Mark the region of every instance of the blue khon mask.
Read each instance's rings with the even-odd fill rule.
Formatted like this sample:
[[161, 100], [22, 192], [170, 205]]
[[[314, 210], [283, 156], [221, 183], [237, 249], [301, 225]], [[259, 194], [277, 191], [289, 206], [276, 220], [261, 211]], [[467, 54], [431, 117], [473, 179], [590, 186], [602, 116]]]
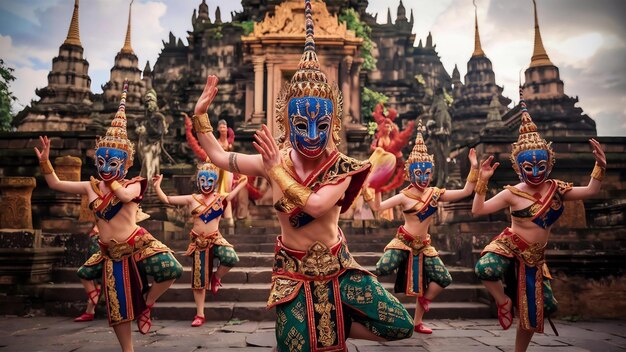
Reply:
[[433, 162], [414, 162], [409, 165], [409, 179], [412, 185], [421, 191], [427, 188], [430, 182], [433, 166]]
[[212, 170], [200, 170], [197, 174], [197, 184], [198, 188], [201, 193], [206, 195], [211, 193], [215, 190], [218, 178], [218, 174]]
[[518, 164], [520, 172], [520, 180], [532, 186], [538, 186], [547, 180], [550, 173], [549, 156], [548, 150], [538, 149], [536, 150], [529, 150], [520, 152], [517, 156], [516, 160]]
[[305, 157], [313, 159], [319, 157], [325, 151], [331, 132], [331, 126], [333, 111], [333, 105], [331, 100], [317, 97], [306, 96], [301, 98], [294, 98], [289, 101], [288, 108], [288, 120], [290, 132], [289, 138], [293, 148]]
[[116, 180], [123, 180], [127, 172], [126, 168], [126, 164], [128, 156], [126, 152], [119, 149], [105, 147], [97, 148], [95, 155], [96, 157], [96, 166], [98, 170], [98, 173], [101, 179], [106, 182]]

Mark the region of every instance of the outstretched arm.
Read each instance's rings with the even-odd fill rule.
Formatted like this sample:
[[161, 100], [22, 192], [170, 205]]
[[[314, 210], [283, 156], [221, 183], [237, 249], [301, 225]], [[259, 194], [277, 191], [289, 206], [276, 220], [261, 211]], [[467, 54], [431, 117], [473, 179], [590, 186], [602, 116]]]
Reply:
[[470, 196], [474, 190], [476, 183], [478, 179], [478, 163], [475, 148], [470, 148], [468, 156], [471, 165], [471, 169], [466, 181], [464, 188], [461, 190], [447, 190], [441, 197], [442, 201], [450, 202], [454, 202]]
[[215, 97], [218, 91], [217, 87], [218, 79], [215, 75], [208, 76], [206, 85], [202, 94], [195, 106], [193, 119], [194, 129], [197, 134], [199, 142], [213, 163], [222, 169], [241, 174], [266, 177], [264, 172], [262, 159], [260, 155], [248, 155], [240, 153], [228, 152], [224, 151], [215, 137], [212, 133], [213, 129], [210, 123], [207, 112], [209, 106]]
[[239, 192], [244, 188], [246, 187], [247, 181], [248, 180], [246, 176], [242, 175], [241, 175], [235, 188], [230, 192], [226, 198], [227, 201], [229, 201], [236, 197]]
[[372, 210], [373, 211], [382, 211], [402, 204], [403, 199], [401, 194], [394, 195], [394, 196], [384, 201], [381, 201], [382, 196], [381, 192], [376, 192], [373, 199], [365, 199]]
[[42, 144], [42, 148], [41, 152], [37, 147], [34, 147], [35, 152], [39, 160], [41, 170], [48, 185], [51, 189], [68, 193], [81, 194], [88, 194], [89, 182], [81, 181], [61, 181], [57, 176], [49, 160], [50, 141], [47, 136], [39, 136], [40, 140]]
[[181, 196], [167, 196], [161, 188], [161, 183], [163, 178], [163, 174], [153, 176], [152, 180], [155, 191], [160, 201], [167, 204], [176, 205], [189, 205], [191, 197], [189, 195]]
[[509, 205], [509, 201], [508, 192], [503, 191], [499, 193], [494, 197], [488, 201], [485, 201], [488, 181], [493, 174], [495, 170], [499, 165], [498, 161], [491, 167], [491, 161], [493, 160], [493, 156], [491, 156], [482, 162], [478, 181], [475, 188], [475, 194], [472, 207], [472, 214], [475, 216], [490, 214], [504, 208]]
[[602, 181], [604, 177], [606, 168], [606, 158], [601, 145], [594, 139], [590, 139], [590, 143], [594, 149], [593, 152], [596, 158], [596, 162], [590, 178], [589, 184], [585, 187], [574, 187], [568, 192], [563, 195], [564, 200], [568, 201], [575, 200], [581, 200], [589, 198], [597, 194], [600, 190]]

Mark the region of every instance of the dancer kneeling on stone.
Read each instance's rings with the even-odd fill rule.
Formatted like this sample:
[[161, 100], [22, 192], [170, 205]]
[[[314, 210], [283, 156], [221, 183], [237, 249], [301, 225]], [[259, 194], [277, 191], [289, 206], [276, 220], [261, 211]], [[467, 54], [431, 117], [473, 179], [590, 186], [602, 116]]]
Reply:
[[[187, 206], [193, 218], [193, 227], [190, 234], [190, 243], [185, 255], [192, 256], [192, 277], [191, 284], [197, 309], [196, 315], [193, 320], [191, 326], [196, 327], [203, 325], [205, 321], [204, 306], [206, 290], [210, 288], [213, 294], [217, 293], [223, 277], [230, 269], [236, 265], [239, 259], [232, 245], [223, 238], [219, 231], [219, 222], [226, 206], [246, 184], [247, 180], [245, 176], [240, 177], [237, 185], [229, 194], [221, 194], [217, 192], [219, 168], [208, 161], [209, 159], [193, 136], [191, 130], [191, 121], [186, 117], [187, 139], [194, 152], [204, 163], [198, 166], [196, 178], [199, 194], [175, 196], [167, 196], [161, 188], [162, 175], [158, 175], [153, 178], [154, 186], [159, 199], [166, 204]], [[218, 269], [213, 273], [213, 257], [218, 257], [220, 263]]]
[[402, 206], [405, 224], [399, 227], [396, 236], [385, 248], [385, 252], [376, 265], [376, 275], [389, 275], [398, 269], [395, 290], [417, 298], [414, 320], [414, 332], [431, 334], [432, 330], [424, 325], [422, 320], [424, 313], [429, 311], [429, 304], [452, 282], [452, 278], [431, 243], [428, 230], [440, 200], [452, 202], [460, 200], [471, 195], [476, 184], [478, 173], [478, 166], [475, 150], [470, 148], [469, 155], [471, 170], [464, 188], [460, 190], [447, 190], [429, 186], [434, 165], [433, 156], [428, 154], [422, 135], [423, 128], [420, 120], [414, 147], [405, 165], [406, 178], [410, 181], [410, 185], [398, 194], [382, 202], [380, 192], [373, 193], [372, 188], [364, 188], [363, 194], [373, 211], [380, 211], [398, 206]]
[[[520, 89], [521, 122], [518, 141], [512, 145], [511, 162], [521, 182], [513, 186], [508, 186], [486, 202], [487, 184], [499, 163], [491, 164], [493, 157], [489, 158], [482, 163], [478, 182], [476, 187], [472, 210], [474, 215], [490, 214], [509, 206], [511, 213], [511, 228], [506, 228], [485, 247], [474, 270], [495, 300], [498, 308], [498, 320], [503, 329], [507, 330], [513, 324], [513, 307], [516, 306], [519, 318], [515, 347], [516, 352], [526, 351], [534, 332], [542, 333], [544, 329], [544, 318], [557, 310], [557, 302], [553, 294], [550, 283], [551, 276], [546, 264], [545, 251], [552, 226], [564, 212], [564, 201], [586, 199], [598, 193], [605, 173], [606, 159], [600, 144], [595, 139], [590, 140], [596, 160], [589, 184], [585, 187], [572, 187], [572, 184], [548, 178], [556, 159], [550, 143], [540, 137], [528, 111]], [[502, 283], [503, 278], [507, 283], [507, 294]]]
[[[42, 144], [42, 150], [35, 148], [45, 180], [51, 189], [69, 193], [84, 194], [88, 196], [90, 209], [94, 212], [99, 232], [99, 241], [100, 251], [89, 258], [78, 270], [78, 276], [82, 279], [89, 296], [97, 297], [97, 290], [93, 282], [97, 278], [102, 278], [102, 288], [105, 293], [109, 322], [113, 328], [124, 352], [133, 351], [131, 329], [131, 322], [136, 319], [139, 330], [142, 334], [148, 333], [152, 325], [151, 318], [151, 309], [157, 300], [182, 273], [182, 267], [174, 257], [169, 249], [144, 229], [136, 225], [139, 203], [143, 197], [147, 184], [145, 179], [137, 177], [130, 180], [124, 179], [133, 162], [134, 148], [127, 136], [126, 126], [125, 103], [128, 85], [125, 81], [120, 106], [105, 136], [96, 142], [95, 158], [100, 180], [93, 178], [89, 181], [82, 182], [62, 181], [58, 179], [49, 161], [50, 141], [47, 137], [40, 137]], [[147, 275], [153, 276], [155, 282], [151, 285], [148, 284]]]

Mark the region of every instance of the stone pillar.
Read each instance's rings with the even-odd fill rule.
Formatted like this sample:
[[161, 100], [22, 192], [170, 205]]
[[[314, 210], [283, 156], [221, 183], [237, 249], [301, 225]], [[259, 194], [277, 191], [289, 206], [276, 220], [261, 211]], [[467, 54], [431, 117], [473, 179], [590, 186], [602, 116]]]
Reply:
[[265, 122], [270, 130], [274, 136], [277, 136], [279, 132], [275, 122], [274, 115], [274, 111], [275, 98], [277, 95], [274, 90], [275, 88], [275, 72], [278, 71], [275, 67], [275, 60], [268, 60], [267, 65], [267, 70], [266, 99], [266, 105], [268, 112], [266, 116]]
[[[56, 217], [78, 219], [81, 212], [80, 206], [81, 208], [80, 196], [68, 193], [59, 192], [55, 192], [55, 203], [50, 208], [50, 214]], [[82, 161], [79, 158], [71, 156], [62, 156], [57, 158], [54, 160], [55, 168], [55, 172], [61, 181], [69, 181], [80, 182]]]
[[351, 85], [350, 94], [351, 92], [350, 115], [352, 116], [352, 120], [354, 124], [362, 124], [361, 111], [361, 85], [360, 81], [361, 69], [361, 65], [358, 61], [353, 64], [352, 68], [351, 81]]
[[263, 103], [264, 81], [264, 68], [265, 58], [260, 56], [256, 56], [252, 59], [253, 61], [255, 78], [254, 89], [254, 111], [251, 120], [251, 124], [262, 124], [265, 116], [265, 112], [263, 110]]
[[0, 181], [0, 190], [2, 194], [2, 198], [0, 202], [1, 211], [0, 212], [0, 228], [5, 229], [33, 229], [32, 219], [31, 198], [32, 192], [36, 185], [36, 179], [32, 177], [3, 177]]
[[343, 97], [343, 105], [344, 117], [343, 121], [345, 126], [353, 122], [352, 115], [351, 107], [351, 103], [352, 95], [351, 97], [352, 80], [350, 76], [351, 67], [354, 59], [350, 56], [346, 56], [341, 63], [340, 77], [341, 83], [341, 89]]

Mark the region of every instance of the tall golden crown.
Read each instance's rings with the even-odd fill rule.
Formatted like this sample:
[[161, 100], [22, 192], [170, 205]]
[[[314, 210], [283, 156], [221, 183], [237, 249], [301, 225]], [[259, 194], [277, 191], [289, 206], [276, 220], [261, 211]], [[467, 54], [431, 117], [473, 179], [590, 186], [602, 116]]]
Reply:
[[420, 119], [418, 122], [416, 139], [415, 140], [415, 144], [405, 164], [405, 171], [408, 177], [409, 168], [410, 164], [417, 162], [430, 162], [434, 164], [434, 159], [433, 155], [429, 154], [423, 138], [423, 133], [425, 129]]
[[522, 86], [519, 90], [520, 100], [520, 108], [522, 113], [521, 118], [521, 124], [519, 128], [519, 136], [517, 142], [512, 143], [512, 150], [510, 158], [513, 167], [518, 174], [520, 173], [519, 167], [516, 159], [520, 152], [530, 150], [544, 150], [548, 151], [549, 157], [549, 167], [551, 168], [555, 162], [554, 151], [552, 150], [551, 143], [542, 138], [537, 131], [537, 126], [533, 121], [527, 109], [527, 105], [523, 97]]
[[128, 83], [125, 79], [119, 107], [111, 123], [111, 125], [107, 130], [105, 137], [99, 137], [96, 143], [96, 149], [104, 147], [117, 149], [127, 152], [128, 158], [125, 164], [125, 169], [128, 170], [133, 165], [134, 155], [134, 144], [128, 139], [127, 130], [127, 121], [125, 111], [125, 105], [128, 89]]
[[341, 117], [343, 116], [343, 99], [338, 87], [336, 84], [330, 85], [326, 76], [321, 70], [320, 64], [316, 53], [314, 35], [314, 25], [310, 0], [305, 0], [305, 42], [304, 51], [298, 66], [298, 69], [292, 78], [290, 83], [286, 83], [281, 90], [276, 105], [276, 116], [281, 135], [279, 139], [281, 143], [286, 140], [286, 136], [289, 132], [289, 128], [287, 116], [287, 106], [290, 99], [307, 96], [311, 96], [329, 99], [333, 102], [334, 110], [332, 122], [332, 134], [334, 145], [340, 144]]
[[198, 164], [197, 167], [198, 171], [212, 171], [218, 174], [220, 169], [214, 164], [210, 162], [204, 162], [206, 163]]

